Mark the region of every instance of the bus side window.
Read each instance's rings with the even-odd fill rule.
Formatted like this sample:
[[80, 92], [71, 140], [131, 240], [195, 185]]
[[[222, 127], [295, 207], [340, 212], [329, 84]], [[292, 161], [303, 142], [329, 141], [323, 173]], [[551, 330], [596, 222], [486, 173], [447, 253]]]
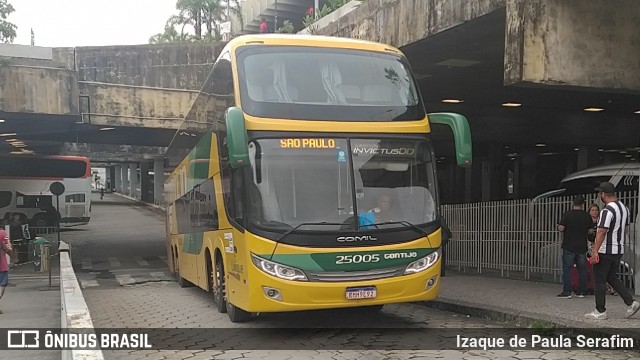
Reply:
[[616, 192], [634, 191], [638, 190], [638, 186], [639, 176], [628, 175], [622, 177], [616, 186]]

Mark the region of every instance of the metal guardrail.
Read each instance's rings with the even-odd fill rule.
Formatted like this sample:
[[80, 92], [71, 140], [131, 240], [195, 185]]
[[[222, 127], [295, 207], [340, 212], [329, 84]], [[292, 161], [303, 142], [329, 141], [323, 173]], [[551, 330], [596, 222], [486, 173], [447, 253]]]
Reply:
[[[573, 196], [541, 198], [534, 203], [531, 199], [512, 200], [446, 205], [442, 205], [442, 215], [449, 225], [453, 238], [447, 245], [447, 266], [458, 271], [501, 276], [501, 277], [554, 282], [561, 282], [562, 276], [561, 246], [562, 234], [556, 230], [556, 226], [563, 213], [571, 208]], [[628, 288], [635, 288], [635, 271], [638, 270], [636, 237], [638, 232], [633, 223], [638, 217], [638, 191], [619, 193], [618, 197], [631, 211], [631, 227], [629, 233], [630, 237], [625, 241], [625, 253], [622, 258], [620, 266], [619, 277]], [[587, 207], [593, 203], [603, 206], [596, 194], [585, 194]]]

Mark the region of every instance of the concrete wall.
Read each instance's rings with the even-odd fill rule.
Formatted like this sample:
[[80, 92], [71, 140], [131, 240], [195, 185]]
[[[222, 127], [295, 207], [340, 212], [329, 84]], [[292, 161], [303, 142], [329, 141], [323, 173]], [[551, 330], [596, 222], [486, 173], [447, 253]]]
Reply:
[[81, 95], [89, 97], [89, 108], [83, 108], [84, 121], [92, 124], [160, 128], [173, 128], [177, 129], [189, 110], [198, 93], [197, 91], [191, 90], [166, 89], [119, 85], [82, 81], [79, 85]]
[[225, 44], [221, 43], [216, 44], [196, 43], [194, 44], [171, 44], [149, 45], [93, 47], [79, 47], [75, 49], [75, 61], [80, 80], [126, 85], [198, 90], [208, 75], [213, 63]]
[[555, 85], [564, 85], [621, 90], [640, 91], [640, 14], [640, 7], [636, 0], [621, 0], [613, 2], [604, 0], [579, 1], [553, 0], [535, 0], [531, 1], [509, 0], [507, 6], [507, 23], [505, 65], [505, 83], [510, 84], [522, 82]]
[[26, 45], [14, 44], [6, 44], [2, 43], [0, 46], [0, 56], [8, 57], [27, 58], [31, 59], [50, 60], [52, 59], [52, 48]]
[[89, 155], [91, 159], [92, 163], [120, 163], [137, 162], [154, 159], [163, 158], [166, 151], [166, 147], [141, 146], [123, 145], [99, 144], [71, 143], [65, 143], [62, 155], [72, 155], [85, 156]]
[[77, 76], [75, 72], [64, 69], [14, 66], [0, 66], [0, 110], [7, 112], [38, 113], [48, 114], [73, 115], [78, 115], [78, 91]]
[[315, 30], [314, 34], [338, 36], [381, 42], [399, 47], [415, 42], [496, 10], [505, 6], [506, 0], [477, 0], [471, 1], [449, 0], [436, 0], [432, 1], [420, 0], [366, 0], [357, 9], [325, 27]]

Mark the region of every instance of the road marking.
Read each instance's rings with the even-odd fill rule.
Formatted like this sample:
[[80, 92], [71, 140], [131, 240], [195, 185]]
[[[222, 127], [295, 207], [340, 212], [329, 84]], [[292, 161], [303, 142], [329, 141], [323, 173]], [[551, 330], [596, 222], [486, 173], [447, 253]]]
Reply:
[[91, 258], [86, 258], [82, 259], [82, 269], [85, 270], [92, 270], [93, 268], [93, 264]]
[[134, 278], [129, 274], [123, 274], [121, 275], [117, 275], [116, 278], [120, 285], [124, 285], [131, 284], [135, 282]]
[[83, 280], [82, 282], [81, 280], [82, 288], [96, 287], [99, 286], [97, 280]]
[[145, 267], [151, 265], [148, 262], [141, 257], [139, 256], [135, 256], [134, 259], [138, 264], [140, 266], [141, 266]]
[[109, 257], [108, 260], [111, 268], [117, 267], [121, 267], [121, 264], [119, 260], [115, 257]]

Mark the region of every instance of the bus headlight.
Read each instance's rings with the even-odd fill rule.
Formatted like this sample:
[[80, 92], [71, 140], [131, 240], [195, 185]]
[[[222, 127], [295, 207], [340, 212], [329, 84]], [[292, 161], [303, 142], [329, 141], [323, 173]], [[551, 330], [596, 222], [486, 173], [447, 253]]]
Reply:
[[287, 280], [306, 281], [308, 280], [304, 272], [299, 269], [273, 262], [257, 256], [253, 254], [251, 254], [252, 261], [256, 267], [268, 274], [279, 278]]
[[406, 268], [404, 274], [408, 274], [417, 273], [425, 270], [429, 268], [435, 264], [438, 260], [440, 256], [440, 248], [430, 254], [409, 264]]

